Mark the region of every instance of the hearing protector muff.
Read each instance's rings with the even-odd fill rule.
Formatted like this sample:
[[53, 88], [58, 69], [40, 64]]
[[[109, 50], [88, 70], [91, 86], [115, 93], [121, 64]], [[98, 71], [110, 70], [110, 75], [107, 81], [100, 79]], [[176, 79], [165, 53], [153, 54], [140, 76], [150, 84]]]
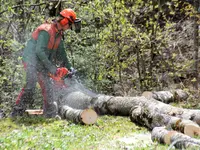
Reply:
[[65, 18], [61, 20], [60, 23], [63, 27], [64, 26], [68, 24], [69, 20], [66, 18]]
[[74, 23], [73, 23], [67, 18], [63, 18], [60, 22], [61, 25], [64, 26], [68, 24], [70, 24], [68, 25], [72, 27], [70, 28], [76, 32], [76, 33], [80, 33], [81, 31], [81, 19], [79, 18], [75, 19]]

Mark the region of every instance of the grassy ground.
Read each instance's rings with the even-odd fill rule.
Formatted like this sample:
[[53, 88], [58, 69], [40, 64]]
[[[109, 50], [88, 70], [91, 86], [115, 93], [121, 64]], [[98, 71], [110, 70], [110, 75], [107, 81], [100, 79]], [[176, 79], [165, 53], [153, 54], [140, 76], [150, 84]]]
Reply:
[[149, 149], [163, 150], [168, 147], [161, 145], [151, 142], [150, 136], [150, 132], [145, 129], [134, 124], [128, 117], [110, 116], [105, 116], [99, 117], [97, 123], [94, 125], [83, 125], [71, 123], [65, 120], [47, 119], [40, 117], [36, 117], [32, 116], [28, 118], [18, 118], [14, 120], [8, 119], [4, 119], [0, 121], [0, 149], [5, 150], [122, 150], [127, 149], [142, 150], [151, 150]]

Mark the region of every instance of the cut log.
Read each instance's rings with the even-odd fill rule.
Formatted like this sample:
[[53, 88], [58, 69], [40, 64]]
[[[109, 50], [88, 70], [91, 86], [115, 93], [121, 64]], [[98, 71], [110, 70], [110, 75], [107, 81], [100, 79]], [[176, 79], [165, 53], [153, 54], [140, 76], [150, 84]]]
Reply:
[[170, 91], [162, 91], [154, 92], [156, 91], [150, 92], [151, 91], [146, 91], [142, 93], [142, 96], [146, 97], [148, 99], [152, 99], [152, 98], [167, 104], [171, 102], [174, 102], [175, 101], [174, 98], [173, 92], [172, 94]]
[[177, 124], [174, 124], [170, 122], [167, 124], [172, 126], [170, 126], [171, 128], [172, 129], [178, 131], [185, 134], [186, 135], [190, 136], [191, 137], [200, 136], [200, 129], [199, 125], [194, 122], [190, 120], [181, 119], [181, 120], [176, 123]]
[[142, 105], [137, 105], [139, 106], [132, 107], [131, 111], [130, 112], [130, 117], [131, 121], [139, 124], [143, 126], [145, 126], [151, 130], [155, 127], [167, 126], [169, 128], [177, 128], [177, 126], [181, 121], [181, 119], [179, 118], [164, 114], [161, 114], [157, 112], [157, 111], [150, 108], [146, 105], [140, 106]]
[[191, 137], [200, 136], [200, 127], [193, 124], [187, 124], [184, 128], [184, 134], [185, 134]]
[[90, 124], [94, 124], [96, 121], [98, 117], [96, 112], [94, 110], [90, 109], [86, 109], [82, 110], [78, 109], [74, 109], [66, 105], [59, 107], [59, 112], [62, 118], [65, 119], [66, 119], [75, 123], [88, 124], [88, 125]]
[[65, 88], [61, 90], [59, 90], [59, 94], [62, 90], [62, 96], [59, 96], [60, 101], [59, 99], [58, 105], [59, 107], [65, 105], [74, 109], [81, 110], [83, 110], [89, 108], [94, 108], [94, 109], [98, 114], [102, 115], [107, 114], [112, 115], [129, 116], [132, 108], [138, 106], [138, 105], [142, 106], [145, 105], [154, 110], [159, 114], [163, 114], [176, 117], [182, 119], [191, 120], [197, 123], [198, 124], [200, 124], [200, 110], [196, 110], [179, 108], [169, 105], [159, 101], [152, 98], [148, 99], [143, 96], [137, 97], [119, 97], [121, 96], [116, 97], [107, 95], [98, 95], [94, 97], [91, 96], [84, 93], [80, 91], [72, 91], [75, 89], [71, 88]]
[[180, 132], [181, 132], [191, 137], [198, 136], [200, 135], [200, 129], [199, 125], [193, 122], [194, 121], [187, 120], [183, 120], [179, 123], [178, 127]]
[[187, 93], [187, 92], [184, 91], [180, 89], [176, 89], [178, 90], [170, 91], [156, 91], [150, 92], [152, 91], [146, 91], [142, 93], [142, 96], [146, 97], [148, 99], [152, 99], [152, 98], [167, 104], [171, 102], [175, 102], [184, 101], [189, 97]]
[[179, 149], [194, 148], [198, 149], [200, 145], [200, 140], [195, 139], [188, 136], [184, 134], [174, 131], [169, 131], [165, 129], [167, 128], [163, 127], [156, 127], [152, 130], [151, 137], [152, 141], [156, 141], [162, 144], [172, 144], [177, 148]]
[[199, 125], [194, 122], [190, 120], [181, 119], [176, 117], [165, 114], [158, 113], [156, 110], [154, 110], [147, 105], [139, 105], [131, 108], [130, 117], [131, 121], [139, 124], [145, 126], [150, 129], [153, 129], [154, 127], [167, 126], [167, 128], [175, 130], [183, 133], [191, 137], [198, 136], [200, 135], [200, 129]]
[[170, 91], [161, 91], [155, 92], [154, 90], [153, 94], [153, 98], [164, 103], [168, 103], [167, 104], [171, 102], [174, 102], [175, 101], [174, 98], [173, 92], [172, 94]]
[[43, 115], [43, 110], [41, 109], [29, 109], [25, 111], [27, 114], [32, 115]]
[[189, 96], [188, 93], [183, 90], [179, 89], [178, 89], [174, 91], [174, 99], [177, 101], [186, 101], [187, 100]]
[[142, 97], [143, 96], [148, 99], [152, 99], [153, 97], [153, 92], [149, 91], [145, 91], [142, 93]]

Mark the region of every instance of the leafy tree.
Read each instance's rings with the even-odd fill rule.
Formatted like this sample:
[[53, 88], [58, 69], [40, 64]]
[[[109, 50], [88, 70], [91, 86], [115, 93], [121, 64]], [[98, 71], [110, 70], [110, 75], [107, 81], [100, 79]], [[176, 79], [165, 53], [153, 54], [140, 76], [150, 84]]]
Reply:
[[[118, 95], [135, 95], [145, 90], [161, 90], [165, 88], [169, 88], [178, 83], [178, 87], [184, 88], [194, 83], [198, 83], [198, 39], [199, 35], [196, 35], [195, 43], [193, 43], [192, 33], [198, 33], [197, 25], [199, 22], [199, 15], [195, 13], [194, 7], [186, 1], [170, 0], [152, 0], [148, 1], [134, 0], [89, 0], [85, 1], [79, 0], [58, 1], [34, 0], [29, 1], [21, 0], [14, 1], [10, 0], [2, 0], [3, 5], [0, 6], [0, 19], [1, 23], [0, 28], [0, 98], [0, 102], [3, 107], [14, 103], [18, 93], [24, 82], [22, 82], [25, 78], [21, 61], [21, 56], [24, 46], [35, 28], [47, 19], [55, 17], [64, 8], [70, 7], [74, 9], [78, 17], [82, 19], [82, 29], [81, 33], [77, 34], [73, 31], [67, 31], [65, 35], [66, 51], [73, 65], [78, 71], [78, 76], [85, 85], [99, 93]], [[38, 105], [41, 105], [41, 94], [37, 99]], [[196, 25], [194, 29], [194, 21], [191, 16], [195, 16]]]

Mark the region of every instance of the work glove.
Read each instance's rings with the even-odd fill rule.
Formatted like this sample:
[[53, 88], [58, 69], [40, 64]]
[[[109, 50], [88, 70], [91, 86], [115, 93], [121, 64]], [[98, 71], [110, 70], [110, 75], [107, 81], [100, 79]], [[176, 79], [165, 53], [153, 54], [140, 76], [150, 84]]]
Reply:
[[68, 70], [73, 74], [74, 74], [78, 71], [72, 67]]
[[62, 68], [57, 68], [55, 76], [58, 77], [62, 78], [63, 77], [68, 73], [68, 69], [64, 67], [60, 67]]
[[56, 73], [54, 75], [50, 74], [49, 74], [51, 78], [57, 81], [59, 81], [68, 73], [68, 69], [64, 67], [60, 67], [62, 68], [57, 68]]

